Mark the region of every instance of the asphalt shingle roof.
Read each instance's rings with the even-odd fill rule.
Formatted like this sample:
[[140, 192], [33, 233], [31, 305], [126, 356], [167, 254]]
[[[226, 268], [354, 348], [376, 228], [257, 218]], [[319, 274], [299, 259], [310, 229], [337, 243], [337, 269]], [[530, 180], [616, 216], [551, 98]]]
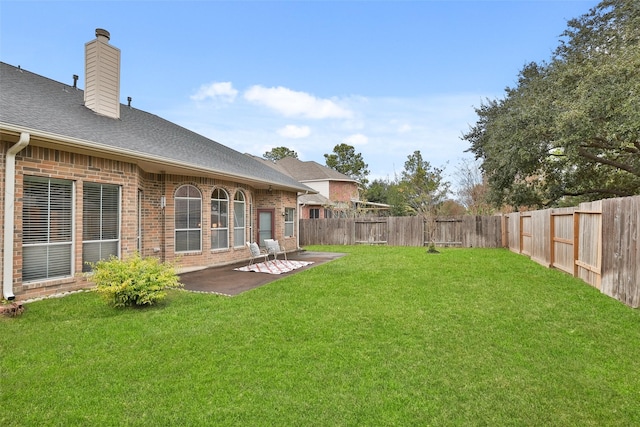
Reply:
[[293, 157], [286, 157], [277, 161], [276, 165], [294, 178], [302, 182], [307, 181], [328, 180], [357, 182], [348, 176], [320, 164], [314, 161], [301, 161]]
[[120, 120], [99, 115], [84, 106], [84, 91], [13, 66], [0, 61], [0, 127], [15, 127], [53, 135], [65, 140], [73, 140], [80, 146], [84, 145], [88, 148], [98, 146], [109, 151], [143, 159], [153, 159], [194, 169], [202, 170], [224, 176], [231, 180], [264, 182], [273, 186], [300, 191], [306, 191], [311, 189], [293, 178], [241, 153], [155, 115], [120, 104]]

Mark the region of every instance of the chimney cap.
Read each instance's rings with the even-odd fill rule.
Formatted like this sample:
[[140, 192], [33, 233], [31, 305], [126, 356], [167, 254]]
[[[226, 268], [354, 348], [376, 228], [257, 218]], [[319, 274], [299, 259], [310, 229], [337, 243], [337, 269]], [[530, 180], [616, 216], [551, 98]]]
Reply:
[[110, 34], [107, 30], [99, 28], [98, 27], [95, 31], [96, 36], [99, 40], [102, 37], [106, 38], [107, 42], [110, 38]]

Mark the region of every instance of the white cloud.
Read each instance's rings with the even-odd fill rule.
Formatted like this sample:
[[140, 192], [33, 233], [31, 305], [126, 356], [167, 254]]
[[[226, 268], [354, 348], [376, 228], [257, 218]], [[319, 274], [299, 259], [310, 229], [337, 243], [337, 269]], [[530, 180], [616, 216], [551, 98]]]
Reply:
[[484, 98], [477, 94], [451, 94], [439, 96], [406, 98], [354, 97], [340, 98], [340, 105], [352, 113], [352, 118], [324, 121], [319, 125], [310, 126], [308, 135], [295, 140], [294, 135], [304, 135], [306, 123], [294, 121], [288, 117], [265, 114], [261, 105], [238, 98], [229, 108], [219, 109], [211, 103], [200, 105], [193, 103], [178, 106], [168, 111], [157, 111], [159, 115], [208, 137], [242, 153], [249, 153], [260, 156], [274, 147], [285, 146], [297, 152], [302, 161], [312, 160], [324, 165], [324, 154], [331, 153], [335, 145], [343, 143], [356, 147], [356, 151], [361, 153], [371, 172], [370, 178], [392, 179], [401, 172], [408, 155], [417, 150], [435, 167], [445, 167], [447, 179], [452, 181], [456, 166], [461, 158], [471, 156], [465, 151], [470, 145], [460, 137], [478, 119], [473, 106], [478, 105]]
[[354, 146], [359, 145], [363, 145], [367, 144], [368, 140], [368, 137], [362, 134], [355, 134], [348, 136], [344, 141], [346, 144]]
[[255, 85], [246, 90], [244, 94], [244, 98], [251, 102], [262, 105], [277, 111], [287, 117], [303, 117], [315, 119], [320, 119], [335, 118], [342, 119], [351, 117], [353, 113], [349, 110], [342, 107], [332, 100], [326, 99], [319, 99], [307, 93], [295, 91], [284, 87], [266, 88], [259, 85]]
[[406, 123], [399, 126], [397, 131], [399, 132], [397, 133], [406, 133], [411, 131], [412, 130], [412, 126]]
[[287, 125], [277, 131], [280, 136], [287, 138], [296, 139], [308, 137], [311, 133], [311, 129], [307, 126]]
[[195, 101], [203, 101], [208, 98], [215, 99], [221, 99], [227, 102], [233, 102], [238, 93], [237, 89], [234, 89], [231, 82], [215, 82], [207, 84], [201, 85], [197, 92], [189, 98]]

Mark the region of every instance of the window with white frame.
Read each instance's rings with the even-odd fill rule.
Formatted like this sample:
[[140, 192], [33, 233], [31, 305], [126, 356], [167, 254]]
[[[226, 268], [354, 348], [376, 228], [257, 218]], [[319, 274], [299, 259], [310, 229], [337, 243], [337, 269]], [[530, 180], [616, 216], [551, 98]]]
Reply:
[[246, 217], [245, 210], [246, 206], [244, 193], [237, 191], [234, 197], [234, 203], [233, 207], [234, 211], [234, 246], [238, 247], [245, 245], [246, 237]]
[[295, 208], [285, 208], [285, 218], [284, 223], [285, 233], [285, 237], [290, 237], [294, 236], [295, 232]]
[[84, 272], [91, 271], [91, 264], [100, 260], [107, 259], [111, 256], [119, 256], [120, 218], [120, 187], [116, 185], [111, 185], [87, 182], [83, 184], [83, 243], [82, 256]]
[[229, 203], [229, 197], [225, 190], [221, 189], [215, 189], [212, 194], [211, 205], [211, 249], [219, 249], [228, 248], [229, 244], [228, 211]]
[[73, 181], [25, 176], [23, 182], [23, 205], [22, 218], [23, 244], [22, 281], [26, 282], [72, 276], [73, 199]]
[[183, 185], [176, 190], [175, 197], [175, 218], [174, 222], [175, 232], [175, 252], [192, 252], [201, 250], [201, 237], [202, 233], [201, 226], [202, 204], [202, 197], [199, 189], [192, 185]]

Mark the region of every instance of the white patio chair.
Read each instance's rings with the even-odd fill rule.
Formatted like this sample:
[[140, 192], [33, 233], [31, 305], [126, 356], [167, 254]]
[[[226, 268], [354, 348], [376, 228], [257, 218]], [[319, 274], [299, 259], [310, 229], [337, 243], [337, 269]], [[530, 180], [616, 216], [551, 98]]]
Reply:
[[287, 254], [285, 248], [281, 247], [278, 241], [279, 240], [268, 239], [264, 239], [267, 250], [267, 253], [274, 256], [273, 260], [275, 261], [276, 260], [278, 255], [283, 254], [286, 262], [287, 258]]
[[266, 263], [270, 254], [265, 250], [261, 249], [257, 243], [256, 242], [250, 243], [252, 242], [245, 242], [248, 247], [250, 251], [251, 258], [250, 259], [249, 266], [253, 264], [256, 259], [263, 258]]

